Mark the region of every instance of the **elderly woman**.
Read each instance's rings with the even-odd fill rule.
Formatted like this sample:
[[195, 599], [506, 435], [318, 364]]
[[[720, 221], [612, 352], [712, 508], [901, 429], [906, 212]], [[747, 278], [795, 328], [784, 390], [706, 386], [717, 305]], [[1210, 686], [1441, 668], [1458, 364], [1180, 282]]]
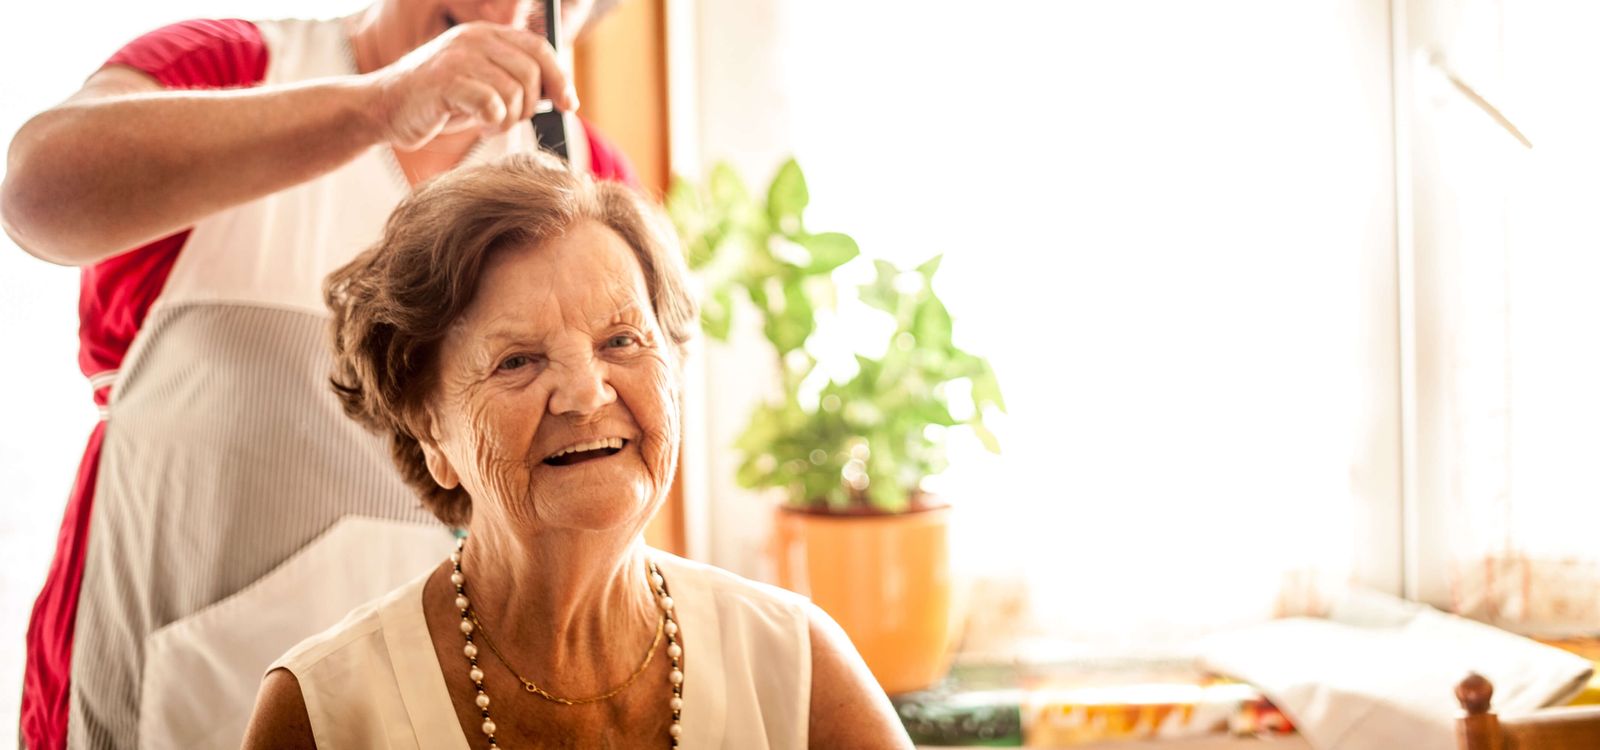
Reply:
[[846, 637], [826, 615], [800, 597], [647, 548], [641, 534], [671, 487], [680, 441], [681, 360], [696, 319], [672, 236], [640, 197], [617, 185], [595, 183], [547, 157], [529, 155], [444, 176], [422, 188], [395, 210], [381, 242], [328, 279], [326, 298], [334, 313], [335, 388], [352, 418], [391, 437], [395, 459], [427, 508], [467, 535], [437, 568], [290, 651], [266, 674], [246, 747], [401, 748], [565, 747], [822, 748], [910, 746], [889, 704]]

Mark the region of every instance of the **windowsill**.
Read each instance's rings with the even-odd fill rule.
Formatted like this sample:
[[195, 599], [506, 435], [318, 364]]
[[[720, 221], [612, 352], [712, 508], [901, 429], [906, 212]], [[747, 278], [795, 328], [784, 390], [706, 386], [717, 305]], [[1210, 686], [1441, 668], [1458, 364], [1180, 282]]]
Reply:
[[1119, 748], [1230, 748], [1247, 743], [1258, 747], [1262, 739], [1283, 740], [1273, 747], [1307, 748], [1280, 712], [1251, 686], [1209, 676], [1182, 660], [1163, 659], [1071, 660], [1047, 664], [958, 664], [944, 682], [930, 690], [895, 697], [894, 702], [910, 734], [919, 747], [964, 747]]
[[[1081, 750], [1225, 750], [1248, 747], [1303, 750], [1311, 746], [1294, 731], [1288, 719], [1252, 686], [1203, 673], [1191, 660], [1175, 656], [1087, 657], [1070, 649], [1050, 659], [1030, 660], [962, 655], [946, 680], [929, 690], [893, 697], [896, 708], [918, 748], [1024, 747]], [[1578, 638], [1545, 642], [1596, 661], [1598, 673], [1586, 691], [1573, 699], [1572, 704], [1600, 704], [1600, 638]], [[1036, 643], [1021, 653], [1050, 651]]]
[[[1115, 741], [1072, 746], [1072, 750], [1245, 750], [1251, 748], [1258, 750], [1311, 750], [1311, 745], [1299, 736], [1292, 734], [1265, 740], [1249, 737], [1220, 735], [1216, 737], [1204, 738]], [[916, 744], [919, 750], [923, 748], [945, 750], [977, 750], [981, 748], [995, 747], [995, 745], [946, 746]]]

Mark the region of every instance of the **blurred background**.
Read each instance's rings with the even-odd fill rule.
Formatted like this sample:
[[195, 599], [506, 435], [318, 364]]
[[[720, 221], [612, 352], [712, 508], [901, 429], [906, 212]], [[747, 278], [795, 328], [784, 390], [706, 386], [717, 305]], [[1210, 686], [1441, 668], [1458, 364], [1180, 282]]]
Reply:
[[[806, 229], [848, 233], [861, 254], [826, 274], [832, 309], [818, 309], [804, 351], [839, 383], [859, 368], [850, 355], [893, 348], [895, 321], [852, 290], [873, 283], [880, 259], [906, 270], [942, 255], [932, 286], [953, 322], [953, 345], [986, 360], [1004, 395], [1004, 412], [973, 398], [969, 379], [938, 389], [955, 419], [927, 433], [948, 443], [948, 468], [913, 486], [948, 501], [950, 644], [966, 659], [1180, 654], [1194, 639], [1287, 614], [1324, 614], [1352, 588], [1408, 599], [1543, 639], [1600, 634], [1600, 211], [1600, 106], [1594, 94], [1600, 7], [1552, 0], [1067, 1], [624, 0], [591, 30], [574, 55], [585, 116], [622, 145], [657, 195], [707, 184], [719, 163], [759, 200], [789, 157], [804, 171]], [[27, 616], [44, 576], [82, 447], [97, 417], [88, 385], [76, 368], [77, 270], [50, 266], [0, 241], [0, 472], [7, 500], [0, 529], [0, 728], [15, 725]], [[787, 533], [775, 504], [811, 500], [738, 480], [749, 450], [735, 447], [758, 403], [785, 398], [774, 353], [749, 297], [734, 297], [727, 340], [708, 339], [695, 350], [682, 484], [653, 541], [754, 578], [777, 581]], [[359, 9], [359, 0], [154, 0], [133, 4], [95, 1], [11, 7], [0, 35], [0, 138], [69, 94], [121, 44], [161, 24], [192, 17], [330, 17]], [[854, 572], [886, 581], [929, 577], [930, 568], [914, 569]], [[1002, 449], [992, 454], [968, 422], [976, 409]]]

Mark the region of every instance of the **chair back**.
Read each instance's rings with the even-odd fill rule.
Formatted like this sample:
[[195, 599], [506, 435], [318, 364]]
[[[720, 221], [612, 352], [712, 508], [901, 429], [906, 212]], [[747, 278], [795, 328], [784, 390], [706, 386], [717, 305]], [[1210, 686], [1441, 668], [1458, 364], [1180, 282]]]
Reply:
[[1473, 672], [1460, 682], [1455, 690], [1456, 696], [1465, 714], [1456, 724], [1459, 750], [1600, 750], [1600, 706], [1551, 708], [1518, 715], [1498, 716], [1490, 710], [1493, 692], [1491, 681]]

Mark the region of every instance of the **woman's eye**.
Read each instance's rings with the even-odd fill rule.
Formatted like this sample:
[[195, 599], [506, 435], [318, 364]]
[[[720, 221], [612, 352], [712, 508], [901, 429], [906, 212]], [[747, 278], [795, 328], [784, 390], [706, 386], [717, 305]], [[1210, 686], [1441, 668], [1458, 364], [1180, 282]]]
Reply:
[[631, 346], [635, 344], [637, 340], [632, 334], [619, 334], [608, 339], [607, 346], [611, 348], [623, 348]]
[[501, 371], [511, 371], [519, 369], [532, 363], [532, 358], [527, 355], [518, 354], [507, 358], [501, 362], [497, 369]]

